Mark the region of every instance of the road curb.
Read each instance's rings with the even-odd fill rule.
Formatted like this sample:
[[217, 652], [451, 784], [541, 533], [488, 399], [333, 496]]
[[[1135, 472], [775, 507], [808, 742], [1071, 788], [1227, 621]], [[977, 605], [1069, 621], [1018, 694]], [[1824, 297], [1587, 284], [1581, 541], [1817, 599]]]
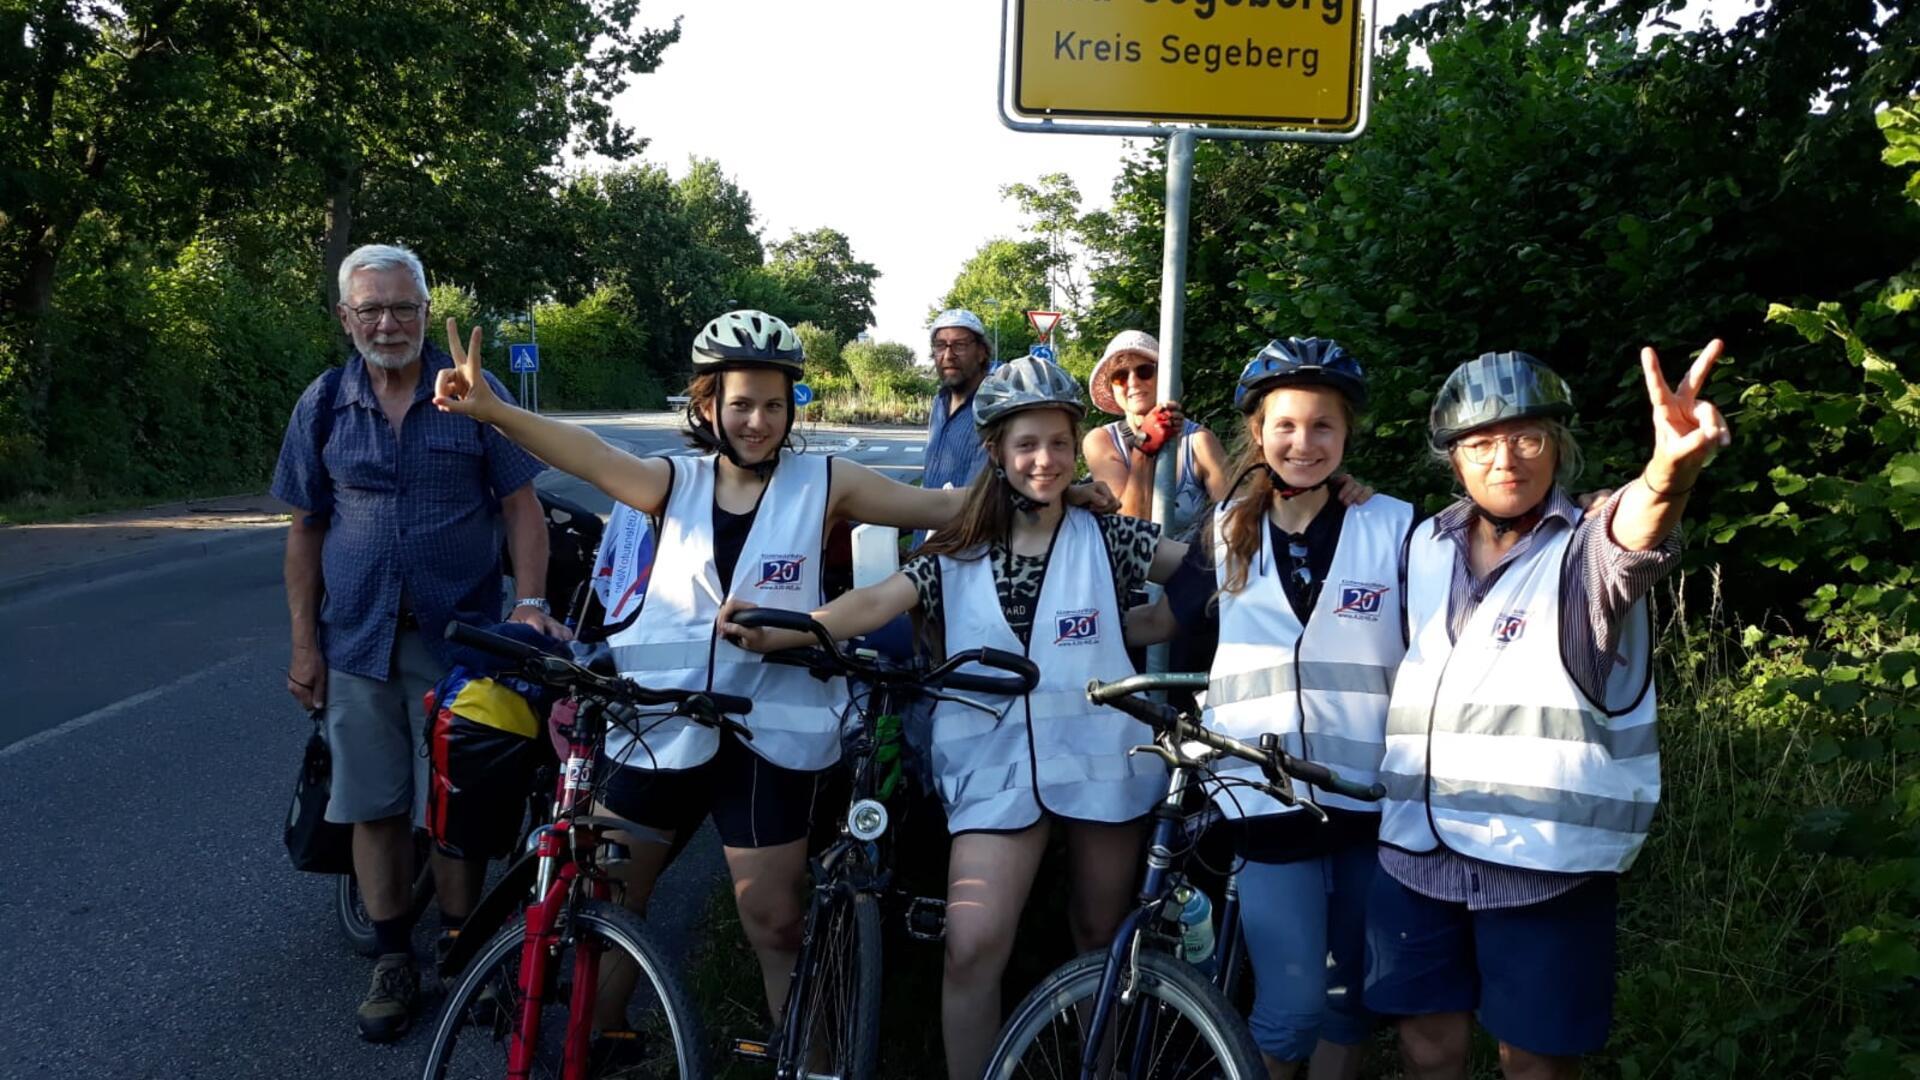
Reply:
[[141, 551], [105, 557], [74, 565], [35, 572], [0, 581], [0, 605], [31, 599], [45, 599], [48, 595], [97, 585], [108, 580], [217, 554], [232, 554], [284, 542], [286, 531], [284, 524], [254, 528], [207, 531], [204, 535], [185, 538]]

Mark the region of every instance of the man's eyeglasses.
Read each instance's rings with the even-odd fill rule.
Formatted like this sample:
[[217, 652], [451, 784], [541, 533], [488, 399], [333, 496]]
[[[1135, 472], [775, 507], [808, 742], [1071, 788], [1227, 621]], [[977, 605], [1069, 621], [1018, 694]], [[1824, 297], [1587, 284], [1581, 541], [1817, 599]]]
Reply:
[[1480, 465], [1490, 464], [1495, 460], [1500, 444], [1505, 443], [1514, 457], [1523, 460], [1530, 460], [1538, 457], [1544, 452], [1548, 439], [1544, 432], [1530, 431], [1503, 436], [1479, 437], [1463, 440], [1455, 444], [1455, 448], [1470, 462]]
[[955, 353], [963, 351], [976, 343], [970, 340], [959, 340], [955, 341], [934, 341], [930, 347], [931, 354], [936, 356], [946, 353]]
[[425, 305], [417, 303], [399, 303], [397, 304], [371, 304], [349, 309], [358, 323], [364, 326], [375, 326], [381, 321], [383, 314], [390, 313], [396, 322], [404, 325], [413, 323], [418, 319]]
[[1142, 382], [1151, 382], [1157, 377], [1157, 364], [1141, 364], [1131, 368], [1114, 370], [1110, 375], [1111, 384], [1118, 385], [1125, 384], [1130, 377]]

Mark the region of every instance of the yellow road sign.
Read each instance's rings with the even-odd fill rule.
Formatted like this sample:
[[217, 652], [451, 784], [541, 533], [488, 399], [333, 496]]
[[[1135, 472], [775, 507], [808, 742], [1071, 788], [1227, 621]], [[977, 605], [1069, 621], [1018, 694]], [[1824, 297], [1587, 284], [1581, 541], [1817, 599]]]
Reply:
[[1366, 0], [1015, 0], [1010, 32], [1014, 37], [1013, 108], [1033, 117], [1077, 117], [1249, 124], [1345, 131], [1360, 125]]

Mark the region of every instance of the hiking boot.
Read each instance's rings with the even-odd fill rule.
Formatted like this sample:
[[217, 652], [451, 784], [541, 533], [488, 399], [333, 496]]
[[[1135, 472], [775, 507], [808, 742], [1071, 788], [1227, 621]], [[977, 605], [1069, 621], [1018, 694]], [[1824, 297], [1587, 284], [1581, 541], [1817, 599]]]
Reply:
[[356, 1012], [359, 1031], [364, 1039], [374, 1042], [390, 1042], [402, 1036], [408, 1029], [419, 992], [419, 977], [410, 954], [392, 953], [379, 956], [369, 990]]

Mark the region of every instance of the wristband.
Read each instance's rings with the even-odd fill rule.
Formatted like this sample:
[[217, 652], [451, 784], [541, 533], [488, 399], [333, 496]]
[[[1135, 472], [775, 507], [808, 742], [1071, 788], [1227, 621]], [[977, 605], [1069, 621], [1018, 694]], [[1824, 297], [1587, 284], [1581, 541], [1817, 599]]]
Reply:
[[518, 598], [515, 607], [531, 607], [544, 614], [551, 615], [550, 603], [544, 598], [534, 597]]
[[1662, 490], [1652, 484], [1644, 472], [1639, 479], [1653, 493], [1662, 498], [1670, 498], [1689, 493], [1697, 484], [1697, 477], [1694, 484], [1690, 484], [1686, 488]]

